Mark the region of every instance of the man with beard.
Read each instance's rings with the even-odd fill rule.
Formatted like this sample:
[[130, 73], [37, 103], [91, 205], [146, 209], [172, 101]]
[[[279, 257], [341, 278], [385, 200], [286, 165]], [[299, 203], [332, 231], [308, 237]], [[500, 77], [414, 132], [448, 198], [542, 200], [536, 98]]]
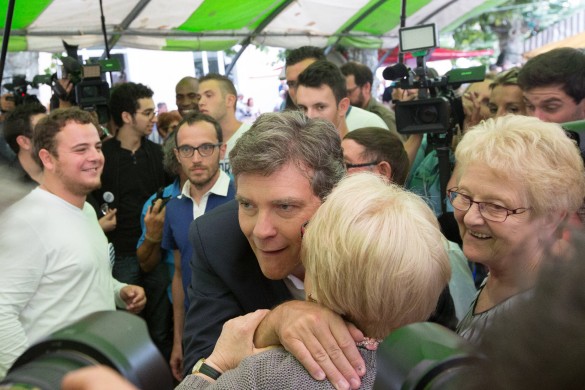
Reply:
[[104, 164], [102, 146], [96, 124], [90, 114], [77, 108], [53, 111], [37, 124], [32, 140], [35, 160], [43, 169], [43, 183], [2, 215], [0, 225], [0, 266], [3, 270], [0, 274], [0, 379], [15, 360], [33, 342], [91, 313], [120, 307], [136, 313], [141, 311], [147, 301], [142, 287], [122, 284], [112, 277], [107, 240], [97, 220], [94, 210], [86, 201], [86, 195], [100, 186], [100, 177]]
[[[174, 376], [180, 380], [182, 376], [182, 342], [184, 317], [189, 305], [187, 290], [191, 282], [191, 271], [190, 262], [192, 255], [192, 247], [188, 239], [189, 227], [192, 221], [206, 212], [235, 198], [235, 187], [229, 176], [220, 169], [220, 160], [224, 157], [226, 146], [223, 142], [222, 130], [218, 122], [208, 115], [198, 113], [187, 116], [180, 122], [174, 135], [176, 143], [175, 154], [187, 179], [179, 196], [170, 200], [166, 207], [165, 221], [161, 247], [166, 250], [172, 250], [174, 254], [175, 270], [172, 282], [174, 329], [174, 340], [170, 363]], [[151, 239], [160, 240], [159, 236]]]
[[355, 62], [349, 62], [342, 65], [340, 69], [346, 80], [347, 92], [351, 105], [361, 108], [377, 115], [383, 120], [391, 131], [398, 135], [396, 128], [396, 120], [394, 112], [390, 110], [377, 101], [372, 96], [372, 90], [374, 81], [373, 74], [370, 68], [363, 64]]

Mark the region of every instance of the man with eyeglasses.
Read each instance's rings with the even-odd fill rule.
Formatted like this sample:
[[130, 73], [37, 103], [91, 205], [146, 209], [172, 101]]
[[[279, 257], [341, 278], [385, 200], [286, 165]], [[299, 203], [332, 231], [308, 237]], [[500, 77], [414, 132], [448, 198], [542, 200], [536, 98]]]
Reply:
[[192, 247], [188, 239], [189, 227], [192, 221], [212, 209], [233, 199], [235, 195], [235, 187], [229, 176], [220, 169], [220, 161], [227, 147], [223, 142], [222, 130], [218, 122], [208, 115], [196, 113], [187, 116], [180, 122], [174, 135], [176, 143], [175, 155], [188, 179], [185, 183], [179, 196], [170, 200], [166, 206], [166, 213], [161, 247], [166, 250], [173, 251], [175, 267], [172, 284], [174, 328], [174, 340], [170, 363], [173, 374], [177, 380], [182, 379], [183, 366], [182, 339], [185, 313], [189, 306], [187, 290], [191, 282], [191, 267]]
[[[163, 334], [167, 326], [156, 302], [164, 302], [169, 279], [168, 272], [165, 265], [161, 263], [149, 273], [141, 273], [136, 251], [137, 243], [141, 235], [141, 212], [145, 201], [160, 188], [170, 184], [172, 180], [163, 169], [163, 154], [160, 146], [147, 139], [156, 121], [155, 103], [152, 98], [153, 92], [150, 88], [142, 84], [132, 83], [124, 83], [114, 88], [111, 93], [109, 104], [113, 121], [119, 127], [115, 137], [103, 143], [105, 163], [101, 179], [102, 187], [92, 193], [98, 204], [117, 209], [117, 223], [115, 229], [107, 233], [108, 240], [113, 244], [115, 253], [112, 274], [119, 281], [144, 287], [148, 300], [143, 314], [154, 342], [163, 351], [165, 341], [156, 339], [158, 334]], [[100, 206], [96, 211], [101, 216]]]

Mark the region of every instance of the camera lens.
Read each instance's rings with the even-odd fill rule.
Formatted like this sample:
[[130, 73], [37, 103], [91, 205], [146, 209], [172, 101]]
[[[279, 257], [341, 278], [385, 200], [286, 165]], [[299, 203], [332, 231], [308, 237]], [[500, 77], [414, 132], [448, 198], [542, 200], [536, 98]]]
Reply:
[[424, 105], [419, 107], [416, 113], [416, 119], [419, 124], [430, 124], [438, 122], [439, 114], [436, 106], [432, 105]]

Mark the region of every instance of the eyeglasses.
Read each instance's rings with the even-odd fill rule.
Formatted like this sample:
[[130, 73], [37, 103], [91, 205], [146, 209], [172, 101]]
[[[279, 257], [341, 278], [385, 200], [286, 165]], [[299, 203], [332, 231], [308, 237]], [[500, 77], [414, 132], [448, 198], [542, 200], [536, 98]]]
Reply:
[[143, 111], [136, 111], [137, 114], [140, 114], [146, 116], [147, 118], [151, 119], [158, 115], [158, 112], [153, 110], [147, 110]]
[[183, 158], [189, 158], [193, 156], [196, 150], [198, 151], [201, 157], [207, 157], [213, 154], [215, 148], [221, 146], [222, 143], [213, 144], [208, 143], [195, 147], [188, 145], [182, 145], [177, 148], [179, 155]]
[[530, 209], [531, 208], [524, 208], [510, 209], [493, 203], [485, 202], [479, 202], [475, 201], [469, 196], [460, 193], [456, 191], [457, 187], [452, 189], [448, 190], [448, 197], [450, 202], [454, 208], [460, 211], [467, 211], [471, 208], [472, 204], [477, 204], [481, 216], [487, 220], [494, 222], [504, 222], [509, 215], [520, 214]]
[[359, 168], [371, 166], [375, 166], [375, 165], [379, 164], [379, 161], [374, 161], [370, 162], [357, 164], [345, 163], [347, 171], [348, 170], [354, 168]]

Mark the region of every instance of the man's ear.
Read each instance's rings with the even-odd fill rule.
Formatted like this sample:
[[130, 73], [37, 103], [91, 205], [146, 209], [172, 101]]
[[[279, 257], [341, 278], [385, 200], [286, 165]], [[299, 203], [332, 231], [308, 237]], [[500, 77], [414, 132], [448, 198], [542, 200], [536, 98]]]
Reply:
[[133, 115], [128, 112], [124, 111], [123, 113], [122, 111], [121, 117], [124, 124], [129, 124], [133, 123]]
[[226, 149], [227, 151], [227, 146], [224, 142], [223, 144], [219, 146], [220, 157], [220, 161], [221, 160], [225, 159]]
[[375, 168], [376, 168], [377, 173], [388, 179], [389, 182], [392, 182], [392, 169], [390, 165], [387, 161], [382, 161], [377, 164]]
[[350, 106], [350, 101], [348, 97], [345, 97], [339, 102], [338, 107], [339, 114], [345, 117], [346, 114]]
[[53, 170], [55, 165], [54, 156], [51, 155], [49, 151], [45, 149], [41, 149], [39, 152], [39, 157], [41, 160], [43, 167], [48, 170]]
[[16, 141], [19, 146], [19, 148], [23, 150], [30, 151], [32, 148], [32, 142], [30, 138], [23, 135], [19, 135], [18, 137], [17, 135]]
[[227, 107], [231, 107], [234, 108], [234, 112], [236, 107], [237, 98], [235, 95], [231, 94], [226, 94], [225, 102]]

